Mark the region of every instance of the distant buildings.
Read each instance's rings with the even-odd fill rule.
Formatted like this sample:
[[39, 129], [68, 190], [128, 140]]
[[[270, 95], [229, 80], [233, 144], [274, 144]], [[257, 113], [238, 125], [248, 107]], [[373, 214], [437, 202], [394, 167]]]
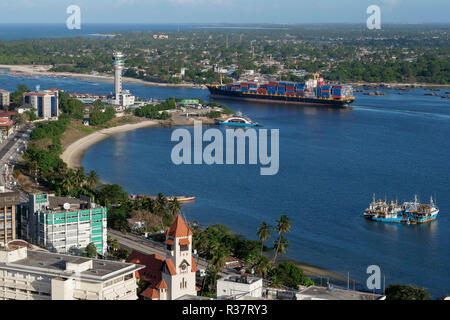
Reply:
[[57, 89], [51, 89], [47, 90], [42, 90], [31, 92], [27, 92], [23, 94], [23, 102], [25, 105], [29, 105], [36, 110], [36, 114], [37, 118], [45, 119], [58, 118], [59, 112], [59, 95]]
[[2, 89], [0, 89], [0, 107], [5, 108], [5, 107], [9, 107], [10, 103], [10, 95], [9, 91]]
[[196, 275], [197, 267], [194, 259], [192, 256], [192, 231], [188, 228], [179, 214], [170, 228], [166, 231], [166, 254], [164, 258], [156, 254], [148, 255], [135, 251], [131, 253], [126, 262], [144, 264], [145, 268], [138, 271], [138, 278], [144, 280], [148, 286], [141, 294], [145, 299], [154, 300], [197, 299]]
[[0, 195], [0, 246], [5, 246], [10, 241], [16, 239], [16, 207], [20, 202], [20, 196], [19, 192], [1, 192]]
[[107, 209], [99, 206], [91, 202], [89, 198], [83, 199], [78, 199], [70, 197], [58, 197], [46, 194], [30, 194], [28, 203], [20, 205], [21, 238], [35, 244], [47, 249], [53, 252], [64, 253], [68, 252], [71, 248], [84, 248], [91, 242], [95, 244], [98, 253], [104, 255], [107, 250]]
[[251, 277], [247, 276], [241, 276], [237, 275], [235, 276], [229, 276], [229, 277], [217, 280], [217, 290], [216, 294], [218, 299], [239, 299], [243, 300], [251, 298], [262, 298], [263, 288], [263, 282], [262, 278]]
[[137, 300], [136, 290], [137, 286], [135, 275], [136, 272], [144, 267], [136, 264], [123, 263], [114, 261], [93, 259], [76, 256], [65, 255], [31, 250], [26, 247], [11, 245], [0, 249], [0, 300]]

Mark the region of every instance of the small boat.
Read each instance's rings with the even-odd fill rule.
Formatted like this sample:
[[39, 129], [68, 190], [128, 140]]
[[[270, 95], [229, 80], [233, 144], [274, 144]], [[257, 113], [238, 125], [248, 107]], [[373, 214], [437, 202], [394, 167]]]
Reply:
[[243, 116], [241, 112], [238, 112], [233, 116], [224, 121], [218, 120], [216, 120], [216, 124], [222, 125], [235, 126], [247, 127], [250, 126], [250, 127], [255, 126], [260, 126], [260, 124], [251, 120], [248, 116]]

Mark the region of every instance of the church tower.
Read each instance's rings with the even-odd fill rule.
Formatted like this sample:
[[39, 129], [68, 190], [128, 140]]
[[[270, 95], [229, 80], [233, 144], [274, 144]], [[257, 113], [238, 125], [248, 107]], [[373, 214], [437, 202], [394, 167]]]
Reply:
[[173, 224], [166, 232], [166, 258], [163, 266], [162, 277], [167, 286], [167, 299], [173, 300], [185, 295], [197, 295], [196, 282], [196, 274], [197, 268], [194, 260], [192, 256], [192, 232], [186, 225], [180, 214], [178, 214]]

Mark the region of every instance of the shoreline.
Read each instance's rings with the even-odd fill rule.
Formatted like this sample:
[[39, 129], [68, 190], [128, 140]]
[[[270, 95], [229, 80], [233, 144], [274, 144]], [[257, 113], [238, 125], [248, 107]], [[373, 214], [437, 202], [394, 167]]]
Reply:
[[[87, 150], [97, 143], [115, 134], [130, 131], [137, 129], [156, 126], [161, 124], [161, 122], [157, 120], [145, 120], [140, 122], [132, 124], [127, 124], [119, 126], [103, 129], [100, 130], [87, 135], [73, 142], [66, 148], [60, 157], [68, 166], [70, 168], [74, 169], [82, 167], [82, 160]], [[293, 260], [287, 257], [283, 257], [277, 261], [279, 262], [286, 261], [292, 261], [303, 270], [305, 276], [312, 277], [326, 277], [340, 281], [344, 281], [346, 280], [344, 276], [336, 272], [322, 268], [318, 266], [309, 264], [299, 261]], [[185, 123], [182, 124], [175, 120], [176, 124], [171, 125], [190, 125]]]
[[126, 124], [119, 126], [104, 129], [94, 132], [75, 141], [68, 146], [60, 157], [68, 166], [70, 168], [79, 168], [83, 165], [81, 163], [85, 153], [91, 147], [97, 143], [115, 134], [134, 130], [136, 129], [149, 127], [159, 125], [160, 122], [157, 120], [145, 120], [140, 122], [132, 124]]
[[[114, 76], [105, 74], [87, 74], [67, 72], [53, 72], [48, 70], [53, 66], [47, 65], [4, 65], [0, 64], [0, 69], [7, 69], [15, 75], [36, 76], [63, 77], [73, 78], [77, 78], [81, 80], [97, 80], [109, 82], [114, 82]], [[201, 89], [206, 89], [206, 86], [189, 83], [161, 83], [148, 81], [140, 79], [127, 77], [123, 77], [123, 82], [129, 83], [140, 84], [149, 86], [168, 87], [181, 87]]]

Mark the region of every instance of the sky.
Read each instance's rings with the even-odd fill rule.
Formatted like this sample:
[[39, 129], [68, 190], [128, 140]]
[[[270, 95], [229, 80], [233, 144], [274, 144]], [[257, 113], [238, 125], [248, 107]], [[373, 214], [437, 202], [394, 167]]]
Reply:
[[69, 5], [78, 5], [81, 10], [81, 23], [242, 23], [365, 23], [369, 16], [366, 12], [369, 5], [378, 5], [381, 10], [381, 23], [450, 23], [450, 0], [274, 0], [0, 0], [0, 23], [22, 23], [26, 22], [35, 23], [56, 23], [65, 22], [69, 14], [65, 13]]

